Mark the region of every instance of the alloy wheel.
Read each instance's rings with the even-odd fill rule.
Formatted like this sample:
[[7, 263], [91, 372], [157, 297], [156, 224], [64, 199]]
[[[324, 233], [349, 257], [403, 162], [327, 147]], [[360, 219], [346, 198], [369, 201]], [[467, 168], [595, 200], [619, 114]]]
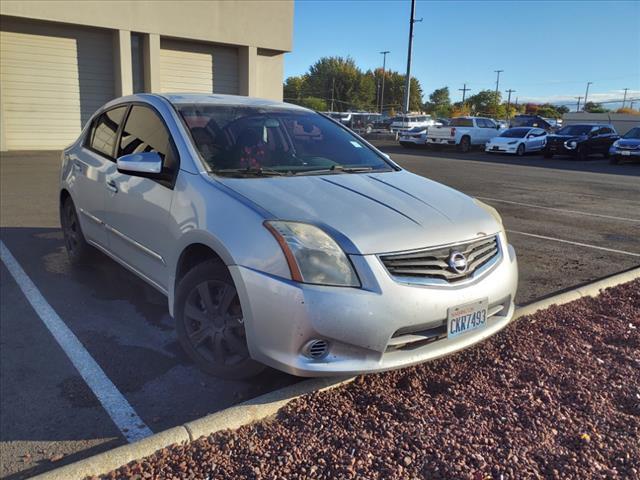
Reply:
[[232, 366], [240, 363], [250, 358], [246, 342], [242, 311], [236, 289], [231, 284], [216, 280], [209, 280], [199, 284], [188, 294], [184, 308], [184, 324], [187, 338], [195, 350], [209, 362], [223, 366]]
[[65, 244], [68, 251], [72, 253], [76, 251], [78, 248], [80, 237], [79, 225], [73, 202], [67, 201], [64, 206], [64, 222], [63, 229]]

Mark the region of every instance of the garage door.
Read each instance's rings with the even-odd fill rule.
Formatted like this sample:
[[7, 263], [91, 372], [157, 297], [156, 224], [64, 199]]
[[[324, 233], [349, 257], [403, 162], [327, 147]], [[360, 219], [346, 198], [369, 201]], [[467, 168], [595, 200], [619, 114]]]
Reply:
[[109, 31], [3, 18], [0, 42], [0, 85], [3, 104], [3, 132], [7, 150], [32, 149], [60, 149], [74, 141], [91, 114], [103, 104], [114, 97], [114, 71], [112, 36]]
[[161, 92], [184, 92], [238, 94], [238, 54], [235, 48], [167, 39], [161, 39], [160, 66]]

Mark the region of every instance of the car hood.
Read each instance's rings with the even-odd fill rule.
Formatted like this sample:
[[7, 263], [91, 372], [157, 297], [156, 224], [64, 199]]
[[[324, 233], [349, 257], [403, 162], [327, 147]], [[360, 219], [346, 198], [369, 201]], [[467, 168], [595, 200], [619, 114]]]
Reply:
[[558, 135], [552, 134], [554, 135], [548, 135], [546, 139], [550, 142], [565, 142], [565, 141], [573, 139], [578, 140], [582, 140], [587, 138], [586, 136], [576, 135], [578, 136], [564, 135]]
[[636, 139], [626, 139], [622, 138], [617, 141], [617, 145], [621, 147], [639, 147], [640, 145], [640, 140]]
[[374, 254], [415, 249], [467, 240], [499, 232], [501, 227], [492, 215], [476, 204], [472, 198], [443, 185], [405, 171], [380, 173], [258, 178], [217, 178], [220, 182], [279, 219], [312, 223], [325, 228], [341, 245], [346, 252], [352, 254]]

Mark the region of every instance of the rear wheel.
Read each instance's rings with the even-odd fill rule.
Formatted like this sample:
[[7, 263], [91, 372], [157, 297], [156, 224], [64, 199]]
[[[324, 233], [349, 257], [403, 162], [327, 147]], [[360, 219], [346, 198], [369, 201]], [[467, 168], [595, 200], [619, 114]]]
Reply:
[[64, 237], [65, 247], [71, 264], [76, 265], [85, 263], [90, 259], [94, 249], [87, 243], [82, 231], [75, 207], [71, 197], [67, 197], [60, 205], [60, 219]]
[[587, 152], [585, 147], [581, 146], [580, 145], [577, 149], [576, 154], [576, 159], [580, 161], [583, 161], [587, 159]]
[[553, 153], [552, 153], [548, 150], [544, 150], [543, 153], [543, 157], [546, 159], [551, 159], [553, 157]]
[[235, 285], [225, 265], [216, 261], [208, 261], [195, 267], [185, 275], [177, 287], [175, 311], [176, 328], [179, 341], [186, 352], [201, 370], [212, 375], [229, 379], [240, 379], [255, 376], [266, 367], [250, 357], [246, 340], [243, 314]]
[[470, 151], [471, 147], [470, 139], [468, 136], [464, 136], [461, 138], [460, 145], [460, 151], [463, 153], [467, 153]]
[[517, 156], [523, 156], [525, 153], [525, 145], [521, 143], [518, 147], [516, 152]]

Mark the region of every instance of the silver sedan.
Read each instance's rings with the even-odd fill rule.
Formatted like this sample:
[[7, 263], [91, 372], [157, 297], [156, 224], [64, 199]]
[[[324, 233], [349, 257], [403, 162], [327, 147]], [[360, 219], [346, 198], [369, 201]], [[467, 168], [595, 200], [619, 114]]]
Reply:
[[140, 94], [110, 101], [92, 117], [75, 143], [63, 151], [60, 187], [60, 209], [66, 247], [72, 263], [87, 263], [97, 248], [167, 296], [180, 343], [200, 368], [216, 376], [241, 378], [257, 374], [267, 365], [301, 376], [319, 376], [380, 371], [414, 364], [446, 355], [479, 342], [505, 327], [512, 317], [518, 276], [515, 251], [508, 243], [500, 217], [492, 207], [452, 189], [402, 169], [386, 155], [332, 119], [304, 108], [271, 101], [219, 95], [164, 95]]

